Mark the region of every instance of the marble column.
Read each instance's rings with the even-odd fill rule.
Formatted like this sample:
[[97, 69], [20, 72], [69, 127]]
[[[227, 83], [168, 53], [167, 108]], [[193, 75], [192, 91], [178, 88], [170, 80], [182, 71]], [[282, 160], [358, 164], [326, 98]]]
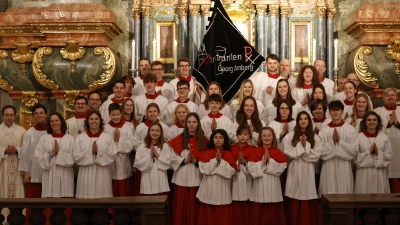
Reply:
[[326, 31], [325, 25], [325, 21], [326, 7], [324, 6], [318, 6], [316, 9], [318, 18], [317, 21], [317, 41], [316, 39], [317, 44], [316, 48], [317, 54], [317, 59], [321, 59], [325, 61], [326, 63], [326, 36], [325, 29]]
[[328, 16], [327, 23], [327, 72], [326, 72], [329, 78], [333, 80], [334, 76], [332, 69], [334, 65], [334, 57], [338, 57], [335, 55], [334, 54], [334, 28], [334, 19], [336, 11], [336, 9], [334, 8], [328, 8], [327, 11], [327, 18]]
[[[267, 6], [268, 5], [256, 5], [257, 15], [257, 49], [260, 54], [263, 55], [265, 51], [266, 38], [265, 37], [266, 32], [265, 31], [265, 17]], [[265, 71], [265, 64], [263, 63], [260, 67], [258, 71]]]
[[200, 5], [189, 5], [190, 21], [189, 43], [189, 58], [193, 65], [195, 64], [195, 61], [197, 57], [197, 53], [199, 45], [199, 41], [198, 36], [200, 29], [198, 22], [199, 13], [200, 7]]
[[279, 13], [279, 5], [269, 5], [270, 17], [270, 40], [269, 45], [270, 53], [276, 54], [279, 55], [279, 22], [278, 24], [279, 18], [278, 19]]
[[142, 13], [143, 17], [142, 22], [142, 42], [143, 40], [142, 47], [142, 55], [140, 56], [145, 57], [151, 60], [150, 56], [151, 48], [150, 42], [151, 44], [150, 35], [150, 19], [152, 7], [142, 7]]
[[[133, 36], [133, 40], [135, 40], [134, 58], [135, 59], [131, 68], [136, 69], [138, 69], [139, 65], [139, 60], [141, 56], [140, 45], [141, 47], [141, 20], [140, 22], [141, 16], [141, 9], [139, 8], [135, 9], [132, 9], [132, 13], [134, 20]], [[138, 76], [139, 72], [138, 70], [135, 74], [135, 76]]]
[[206, 27], [208, 23], [208, 18], [210, 15], [210, 9], [211, 5], [201, 5], [201, 11], [202, 19], [201, 32], [200, 30], [201, 34], [200, 33], [201, 40], [206, 32]]
[[289, 59], [289, 21], [288, 17], [290, 12], [290, 7], [288, 6], [281, 6], [281, 16], [280, 25], [281, 23], [280, 32], [280, 59]]
[[183, 57], [187, 57], [188, 55], [188, 33], [187, 35], [188, 29], [188, 23], [187, 18], [188, 12], [188, 8], [185, 4], [184, 6], [179, 6], [178, 9], [179, 22], [178, 39], [178, 58]]

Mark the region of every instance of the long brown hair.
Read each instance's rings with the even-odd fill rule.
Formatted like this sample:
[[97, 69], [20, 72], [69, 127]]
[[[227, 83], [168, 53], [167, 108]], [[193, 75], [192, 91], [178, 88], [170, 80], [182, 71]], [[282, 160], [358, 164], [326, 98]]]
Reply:
[[146, 148], [150, 148], [151, 146], [151, 140], [152, 142], [150, 135], [150, 131], [153, 126], [159, 126], [161, 132], [160, 135], [158, 142], [158, 145], [160, 148], [161, 151], [165, 142], [163, 131], [162, 125], [158, 122], [153, 122], [149, 127], [146, 135], [144, 139], [144, 141]]
[[243, 125], [247, 125], [247, 119], [246, 115], [244, 111], [244, 107], [246, 100], [250, 99], [251, 100], [253, 101], [254, 107], [254, 111], [251, 117], [251, 123], [253, 127], [255, 132], [259, 133], [261, 131], [262, 127], [262, 122], [261, 122], [258, 110], [257, 103], [254, 97], [250, 96], [246, 96], [243, 100], [238, 111], [237, 112], [236, 117], [236, 121], [239, 125], [239, 126]]
[[317, 72], [315, 67], [311, 65], [306, 65], [300, 68], [299, 74], [296, 81], [296, 85], [294, 85], [298, 88], [303, 88], [304, 84], [305, 84], [304, 77], [304, 73], [306, 69], [311, 69], [313, 73], [312, 84], [315, 85], [320, 83], [320, 81], [319, 77], [318, 72]]
[[188, 147], [189, 143], [191, 137], [188, 130], [187, 122], [190, 117], [194, 117], [197, 120], [198, 124], [197, 130], [195, 135], [197, 139], [196, 144], [199, 151], [201, 151], [205, 150], [205, 146], [206, 140], [203, 129], [202, 128], [200, 123], [200, 119], [197, 113], [193, 112], [191, 113], [189, 113], [186, 118], [185, 123], [184, 129], [181, 135], [182, 136], [182, 140], [181, 147], [185, 149]]
[[350, 124], [354, 127], [356, 127], [357, 123], [357, 118], [358, 114], [356, 106], [357, 102], [357, 100], [361, 97], [362, 97], [366, 100], [367, 104], [366, 108], [366, 112], [371, 111], [372, 111], [372, 107], [369, 101], [369, 100], [368, 96], [364, 93], [360, 93], [362, 92], [358, 93], [356, 97], [352, 108], [352, 112], [350, 116]]
[[313, 128], [313, 126], [310, 115], [305, 111], [302, 111], [298, 113], [296, 119], [296, 125], [294, 129], [294, 135], [292, 141], [292, 146], [295, 147], [300, 140], [301, 134], [301, 128], [299, 124], [299, 122], [301, 115], [306, 115], [309, 122], [305, 132], [307, 137], [306, 140], [311, 144], [311, 148], [313, 148], [315, 144], [315, 140], [314, 138], [315, 134]]
[[263, 145], [261, 138], [262, 140], [262, 131], [267, 130], [271, 131], [273, 137], [273, 141], [272, 142], [271, 147], [277, 148], [278, 144], [278, 143], [275, 132], [274, 131], [272, 128], [267, 126], [268, 127], [263, 127], [259, 135], [257, 142], [257, 146], [262, 147]]
[[[222, 97], [222, 90], [220, 84], [216, 81], [211, 81], [207, 87], [206, 91], [206, 95], [205, 99], [202, 104], [204, 104], [206, 110], [210, 109], [209, 108], [209, 96], [210, 96], [208, 91], [211, 85], [215, 85], [218, 86], [219, 90], [219, 95], [220, 95], [222, 99], [223, 95]], [[221, 110], [225, 107], [226, 103], [222, 100], [222, 102], [220, 110]]]
[[287, 84], [288, 88], [288, 92], [286, 98], [291, 104], [292, 106], [296, 104], [296, 102], [292, 95], [291, 90], [289, 83], [286, 79], [280, 79], [277, 83], [275, 90], [275, 96], [272, 101], [272, 103], [276, 108], [279, 102], [281, 97], [280, 96], [278, 91], [278, 87], [279, 83], [284, 82]]
[[[129, 116], [130, 119], [132, 124], [134, 127], [135, 128], [137, 127], [139, 123], [136, 118], [135, 111], [134, 101], [130, 98], [126, 98], [126, 100], [125, 98], [121, 105], [122, 113], [124, 115], [125, 113], [124, 108], [127, 102], [127, 101], [131, 101], [133, 106], [133, 110], [131, 114]], [[122, 116], [124, 117], [123, 120], [124, 118], [125, 120], [125, 116]]]

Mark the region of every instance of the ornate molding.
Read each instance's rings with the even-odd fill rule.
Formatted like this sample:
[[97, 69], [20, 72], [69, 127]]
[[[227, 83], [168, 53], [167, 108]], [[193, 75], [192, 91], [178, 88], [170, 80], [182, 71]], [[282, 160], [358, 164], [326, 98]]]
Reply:
[[330, 19], [334, 19], [336, 13], [336, 9], [334, 8], [328, 8], [327, 11], [327, 17]]
[[[64, 110], [63, 111], [63, 116], [65, 119], [66, 120], [74, 116], [76, 111], [76, 110], [68, 108], [69, 107], [63, 106]], [[67, 128], [67, 134], [68, 132], [68, 126]]]
[[191, 5], [193, 4], [189, 5], [189, 10], [190, 16], [198, 16], [200, 9], [200, 5]]
[[21, 107], [20, 108], [20, 125], [26, 129], [27, 131], [30, 127], [34, 126], [34, 118], [31, 111], [25, 110]]
[[7, 80], [4, 80], [0, 74], [0, 88], [6, 91], [9, 91], [13, 90], [13, 86], [10, 86]]
[[141, 9], [139, 8], [136, 8], [132, 9], [132, 15], [134, 19], [140, 20], [141, 16]]
[[272, 16], [278, 16], [279, 12], [279, 5], [278, 5], [272, 4], [274, 5], [269, 5], [269, 14]]
[[313, 10], [312, 8], [308, 9], [293, 9], [292, 7], [292, 9], [291, 12], [292, 10], [291, 14], [300, 15], [311, 15], [313, 14]]
[[142, 7], [142, 12], [143, 18], [150, 18], [152, 9], [151, 7]]
[[184, 5], [185, 6], [181, 6], [177, 7], [178, 11], [178, 14], [179, 18], [186, 18], [188, 14], [188, 7]]
[[86, 49], [82, 47], [79, 47], [79, 42], [75, 40], [67, 40], [66, 43], [66, 47], [61, 49], [60, 52], [63, 58], [66, 59], [68, 59], [72, 62], [70, 62], [71, 68], [70, 73], [73, 74], [77, 71], [75, 71], [76, 64], [75, 60], [78, 59], [83, 58], [84, 55], [86, 51]]
[[8, 52], [4, 50], [0, 50], [0, 59], [6, 59], [8, 56]]
[[289, 6], [281, 6], [281, 16], [284, 17], [288, 17], [290, 13], [291, 10]]
[[385, 50], [386, 54], [386, 56], [390, 59], [395, 60], [394, 65], [396, 74], [399, 75], [400, 75], [400, 39], [394, 38], [393, 37], [390, 41], [390, 43]]
[[211, 5], [206, 4], [202, 4], [204, 5], [201, 5], [202, 16], [209, 16], [210, 12]]
[[371, 55], [372, 53], [372, 48], [368, 46], [361, 46], [357, 51], [354, 58], [354, 66], [355, 72], [359, 78], [361, 82], [371, 88], [378, 88], [379, 86], [380, 85], [376, 83], [377, 78], [372, 77], [372, 73], [368, 71], [369, 66], [368, 65], [364, 59], [364, 55]]
[[104, 60], [102, 68], [106, 71], [100, 75], [100, 80], [97, 80], [92, 83], [94, 84], [89, 85], [88, 88], [90, 90], [98, 89], [104, 87], [113, 77], [115, 73], [116, 68], [115, 65], [115, 58], [114, 54], [110, 48], [106, 47], [97, 47], [94, 49], [94, 53], [97, 57], [103, 54]]
[[81, 96], [80, 90], [65, 90], [64, 93], [64, 98], [65, 102], [69, 104], [69, 105], [73, 107], [74, 106], [74, 102], [76, 97]]
[[265, 16], [267, 8], [267, 5], [256, 5], [256, 11], [259, 16]]
[[13, 60], [14, 61], [20, 63], [21, 71], [23, 75], [24, 73], [24, 76], [27, 72], [25, 63], [27, 62], [31, 62], [33, 58], [34, 52], [35, 54], [34, 50], [29, 48], [29, 47], [31, 43], [25, 42], [16, 43], [17, 49], [12, 52], [11, 56]]
[[172, 15], [176, 15], [176, 13], [175, 9], [167, 10], [165, 10], [161, 9], [161, 10], [157, 8], [154, 8], [154, 16], [161, 15], [166, 15], [164, 16]]
[[35, 91], [22, 91], [21, 98], [21, 102], [27, 107], [31, 107], [38, 103], [39, 97], [38, 93]]
[[43, 67], [43, 56], [46, 55], [51, 55], [52, 53], [52, 48], [50, 47], [40, 47], [35, 53], [33, 60], [33, 72], [36, 79], [42, 86], [51, 90], [56, 90], [60, 87], [54, 83], [54, 81], [47, 79], [47, 76], [42, 72], [41, 67]]
[[240, 6], [234, 5], [230, 5], [226, 11], [230, 18], [234, 23], [244, 23], [250, 19], [250, 11], [243, 5], [238, 5]]
[[326, 14], [326, 7], [324, 6], [317, 6], [316, 8], [317, 16], [320, 18], [325, 18]]
[[392, 22], [388, 23], [382, 22], [358, 22], [360, 23], [355, 23], [344, 30], [346, 33], [356, 38], [358, 37], [365, 32], [390, 32], [397, 33], [400, 28], [400, 22]]
[[294, 3], [309, 3], [309, 0], [294, 0]]

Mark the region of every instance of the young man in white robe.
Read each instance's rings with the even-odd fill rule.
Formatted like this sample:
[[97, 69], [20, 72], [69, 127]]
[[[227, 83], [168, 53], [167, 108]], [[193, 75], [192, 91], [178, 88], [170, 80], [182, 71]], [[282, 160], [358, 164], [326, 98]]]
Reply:
[[121, 81], [116, 81], [113, 88], [114, 96], [113, 98], [108, 99], [100, 106], [99, 111], [105, 124], [107, 124], [110, 120], [108, 110], [108, 106], [112, 103], [118, 103], [120, 106], [124, 100], [125, 82], [120, 80]]
[[[23, 179], [22, 175], [18, 169], [20, 160], [18, 155], [21, 150], [21, 146], [25, 129], [19, 126], [14, 123], [16, 112], [15, 106], [7, 105], [2, 108], [3, 123], [0, 124], [0, 193], [0, 198], [25, 198]], [[10, 210], [6, 208], [1, 211], [6, 219]]]
[[145, 93], [146, 91], [146, 89], [144, 87], [143, 80], [146, 75], [151, 72], [151, 63], [149, 59], [147, 58], [140, 58], [139, 63], [139, 69], [140, 75], [134, 78], [135, 85], [134, 86], [132, 90], [132, 98], [136, 97]]
[[174, 89], [171, 84], [168, 83], [164, 81], [162, 77], [164, 73], [164, 69], [163, 64], [161, 61], [153, 61], [151, 65], [151, 71], [156, 75], [157, 79], [156, 89], [155, 89], [158, 94], [163, 96], [168, 99], [168, 102], [172, 102], [174, 99], [175, 92], [174, 94]]
[[357, 156], [358, 148], [358, 136], [353, 126], [343, 121], [342, 118], [344, 107], [343, 103], [337, 100], [329, 103], [329, 114], [331, 115], [332, 121], [319, 131], [319, 135], [324, 143], [324, 147], [320, 157], [323, 161], [320, 178], [319, 191], [319, 197], [323, 194], [352, 194], [354, 187], [354, 181], [352, 169], [352, 160]]
[[84, 122], [86, 117], [86, 116], [92, 111], [87, 108], [88, 104], [88, 101], [86, 97], [82, 96], [77, 96], [74, 101], [74, 103], [75, 115], [72, 117], [66, 120], [67, 129], [67, 133], [74, 137], [74, 138], [80, 134], [85, 132]]
[[320, 81], [320, 83], [324, 86], [328, 101], [332, 98], [335, 92], [334, 91], [334, 82], [331, 80], [325, 77], [326, 67], [326, 63], [321, 59], [319, 59], [314, 62], [314, 66], [316, 69], [317, 70]]

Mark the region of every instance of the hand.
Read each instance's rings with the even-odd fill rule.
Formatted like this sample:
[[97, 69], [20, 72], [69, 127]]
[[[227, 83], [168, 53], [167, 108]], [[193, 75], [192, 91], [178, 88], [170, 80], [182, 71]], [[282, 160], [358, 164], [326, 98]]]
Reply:
[[119, 142], [120, 138], [120, 131], [117, 127], [114, 132], [114, 142]]
[[54, 156], [58, 155], [59, 151], [59, 145], [57, 141], [58, 140], [54, 140], [54, 147], [52, 153], [53, 157]]
[[396, 115], [396, 113], [397, 112], [393, 111], [390, 117], [390, 119], [391, 123], [389, 124], [397, 124], [398, 123]]
[[24, 183], [30, 183], [31, 181], [31, 176], [29, 172], [24, 172]]
[[270, 160], [270, 156], [267, 148], [265, 148], [264, 156], [263, 157], [262, 162], [264, 163], [268, 163]]
[[301, 143], [303, 147], [306, 147], [306, 139], [305, 134], [303, 134], [300, 139]]
[[94, 141], [92, 147], [92, 153], [97, 154], [98, 150], [98, 147], [96, 141]]
[[254, 131], [254, 129], [251, 123], [249, 124], [248, 125], [250, 129], [250, 135], [252, 135]]
[[157, 94], [162, 95], [162, 91], [161, 88], [158, 92], [157, 90]]
[[5, 150], [5, 153], [9, 154], [7, 155], [12, 155], [17, 153], [17, 148], [16, 150], [15, 146], [11, 146], [9, 144]]
[[372, 145], [371, 144], [370, 150], [370, 154], [372, 154], [373, 156], [373, 154], [377, 155], [378, 154], [378, 150], [375, 143]]
[[284, 135], [288, 133], [288, 123], [285, 122], [282, 129], [281, 135]]
[[243, 156], [243, 153], [241, 152], [239, 152], [239, 156], [238, 160], [240, 164], [244, 164], [246, 162]]
[[309, 93], [306, 93], [306, 94], [302, 102], [301, 103], [303, 106], [307, 104], [308, 104], [309, 98], [310, 98]]
[[212, 132], [213, 131], [217, 129], [217, 123], [215, 118], [213, 118], [212, 120], [211, 127]]
[[273, 90], [273, 87], [269, 86], [266, 88], [266, 93], [271, 95]]
[[222, 157], [221, 153], [219, 149], [217, 149], [216, 158], [218, 162], [220, 162], [222, 158]]
[[192, 153], [190, 150], [189, 153], [186, 158], [185, 157], [184, 163], [187, 164], [191, 162], [192, 154]]
[[317, 127], [314, 128], [314, 133], [317, 134], [319, 133], [319, 128]]
[[190, 162], [194, 164], [197, 162], [197, 161], [193, 154], [191, 156], [191, 161]]
[[336, 128], [334, 128], [333, 137], [333, 141], [337, 143], [340, 141], [340, 137], [338, 132]]

